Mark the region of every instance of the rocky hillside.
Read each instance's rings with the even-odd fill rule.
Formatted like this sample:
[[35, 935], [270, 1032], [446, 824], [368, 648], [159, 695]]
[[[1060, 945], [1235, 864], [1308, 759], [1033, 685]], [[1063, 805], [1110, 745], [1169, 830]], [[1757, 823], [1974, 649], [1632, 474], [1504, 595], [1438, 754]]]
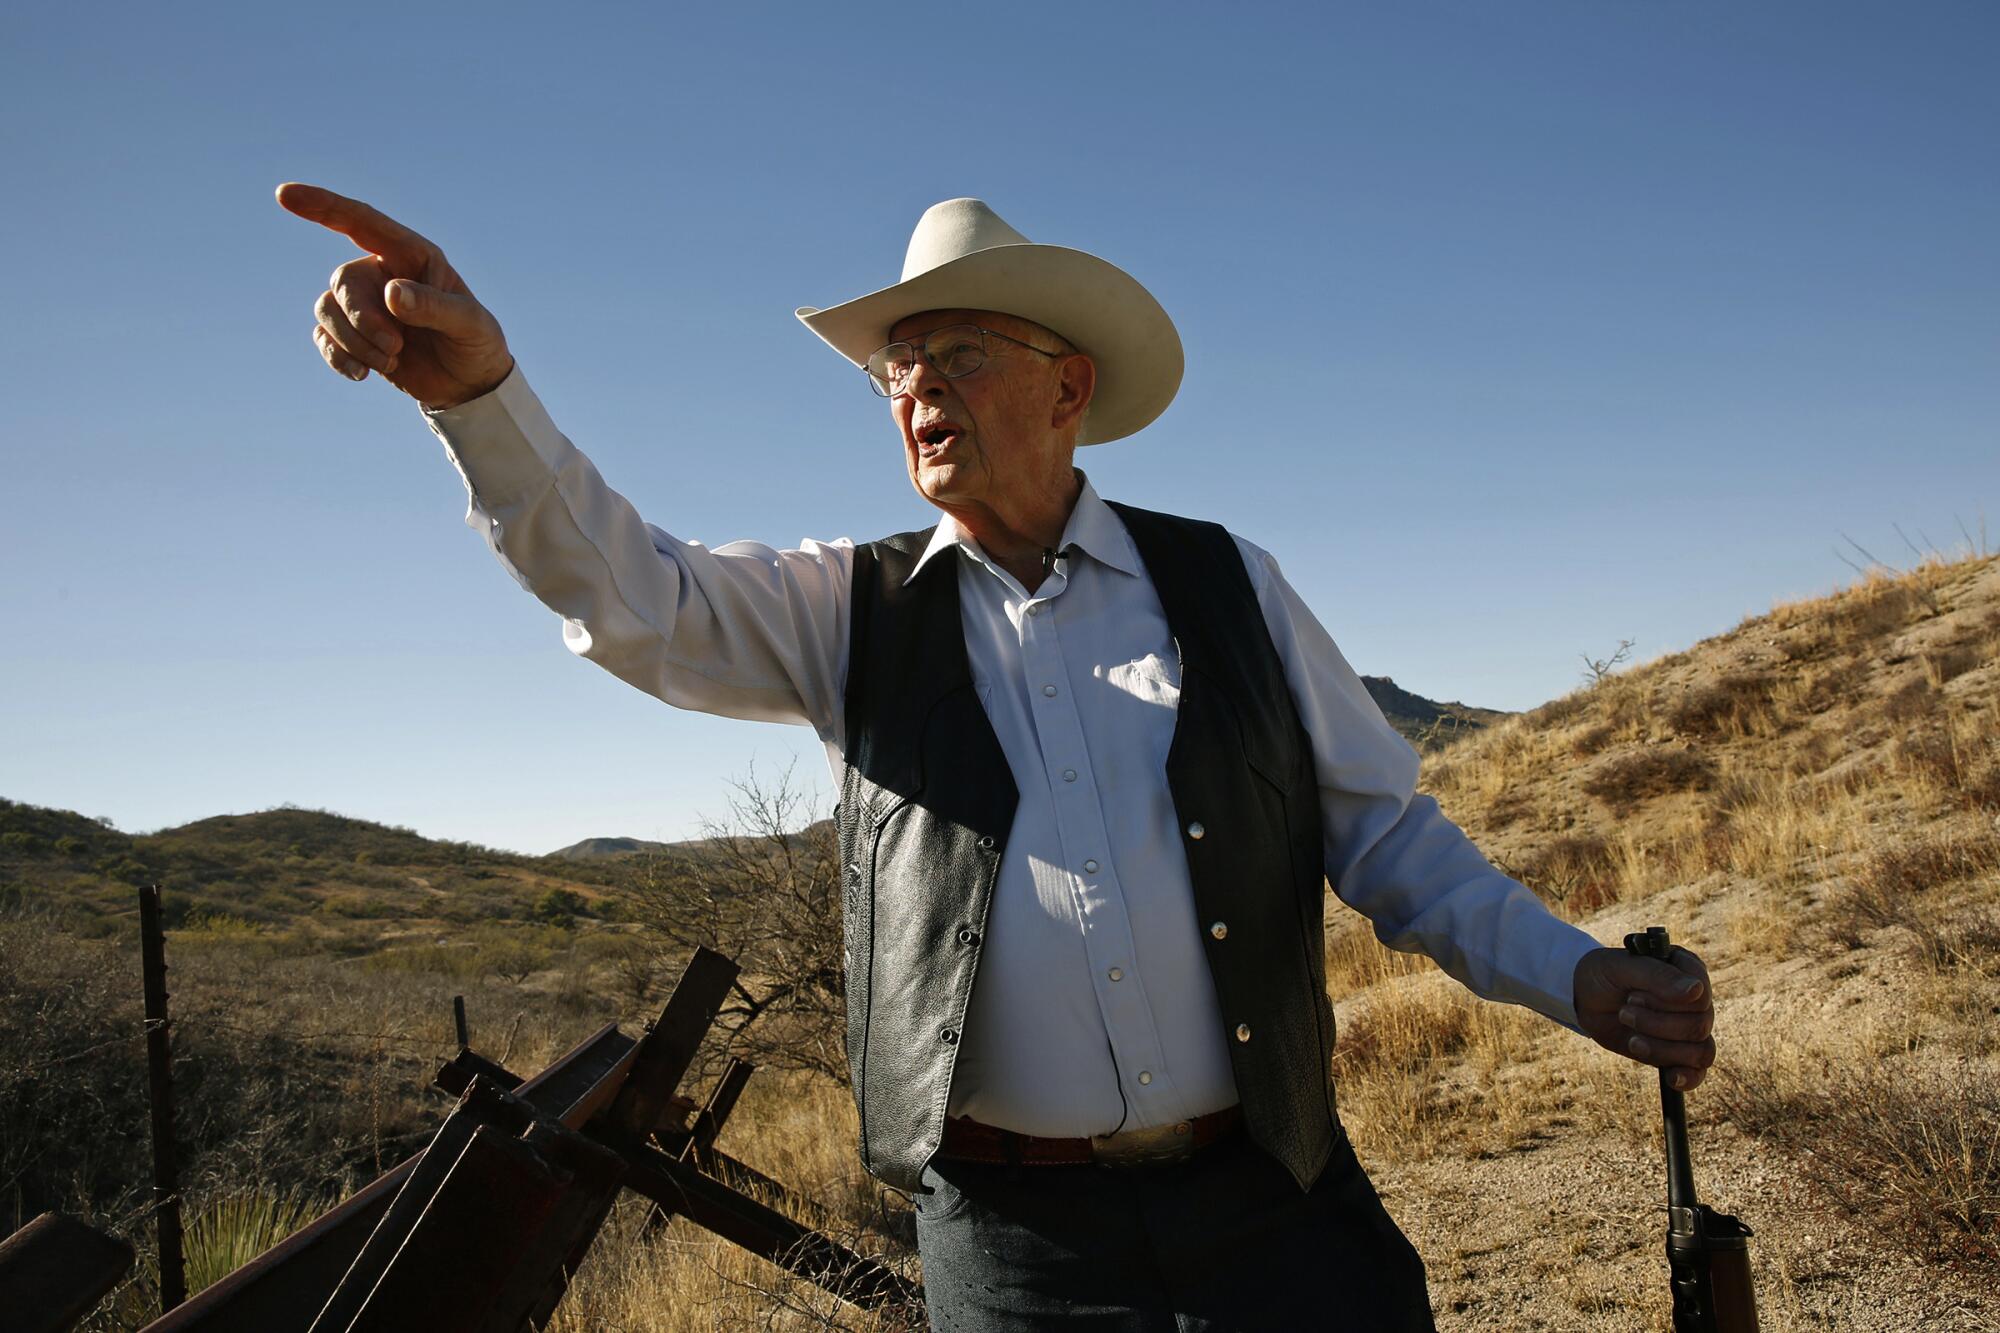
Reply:
[[[1690, 1101], [1700, 1188], [1751, 1224], [1766, 1329], [1969, 1330], [2000, 1327], [2000, 719], [2000, 558], [1929, 562], [1819, 599], [1783, 604], [1720, 635], [1502, 723], [1426, 761], [1423, 783], [1490, 856], [1607, 944], [1654, 922], [1707, 959], [1717, 996], [1719, 1065]], [[1528, 1014], [1471, 1001], [1426, 964], [1383, 952], [1351, 913], [1333, 931], [1329, 951], [1342, 1020], [1342, 1108], [1390, 1205], [1429, 1257], [1441, 1329], [1666, 1329], [1658, 1107], [1646, 1072]]]

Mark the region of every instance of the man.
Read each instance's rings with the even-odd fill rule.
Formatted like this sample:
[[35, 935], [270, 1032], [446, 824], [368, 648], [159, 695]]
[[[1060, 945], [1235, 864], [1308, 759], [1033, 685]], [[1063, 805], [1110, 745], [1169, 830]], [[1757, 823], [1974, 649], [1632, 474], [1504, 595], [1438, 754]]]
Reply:
[[1094, 255], [1028, 241], [977, 199], [937, 204], [916, 225], [899, 283], [802, 319], [887, 397], [913, 486], [945, 515], [935, 528], [867, 543], [702, 547], [647, 525], [553, 426], [514, 365], [498, 326], [432, 244], [364, 205], [310, 186], [283, 185], [279, 202], [371, 252], [340, 267], [316, 307], [315, 338], [332, 368], [358, 380], [374, 370], [417, 399], [467, 482], [472, 524], [518, 580], [563, 616], [568, 647], [676, 706], [815, 727], [839, 781], [851, 1066], [866, 1168], [914, 1196], [930, 1315], [940, 1329], [1432, 1328], [1421, 1261], [1384, 1211], [1339, 1128], [1328, 1072], [1334, 1036], [1320, 940], [1325, 882], [1392, 946], [1425, 952], [1480, 995], [1522, 1003], [1695, 1086], [1713, 1058], [1712, 1009], [1700, 960], [1681, 950], [1670, 965], [1599, 947], [1494, 869], [1414, 784], [1418, 763], [1266, 552], [1216, 526], [1108, 503], [1073, 465], [1075, 447], [1133, 435], [1167, 408], [1182, 375], [1181, 343], [1168, 316], [1134, 278]]

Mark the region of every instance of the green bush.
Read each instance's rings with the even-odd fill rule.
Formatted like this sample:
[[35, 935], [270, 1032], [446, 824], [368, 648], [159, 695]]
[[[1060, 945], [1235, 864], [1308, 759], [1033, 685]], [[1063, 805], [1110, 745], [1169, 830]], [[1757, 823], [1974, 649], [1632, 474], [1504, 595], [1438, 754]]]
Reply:
[[319, 910], [323, 913], [355, 919], [384, 919], [400, 915], [395, 906], [378, 898], [359, 893], [331, 893], [320, 903]]
[[570, 889], [552, 888], [542, 895], [530, 912], [530, 919], [565, 929], [573, 927], [577, 916], [588, 914], [589, 904], [581, 895]]

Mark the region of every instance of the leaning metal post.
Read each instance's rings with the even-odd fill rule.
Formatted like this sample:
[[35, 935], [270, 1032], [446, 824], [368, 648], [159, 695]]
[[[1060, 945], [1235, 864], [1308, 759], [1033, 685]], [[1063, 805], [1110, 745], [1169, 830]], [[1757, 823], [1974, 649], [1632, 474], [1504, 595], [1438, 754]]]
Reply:
[[154, 1177], [153, 1182], [162, 1314], [173, 1309], [187, 1298], [174, 1133], [173, 1092], [160, 886], [156, 884], [139, 888], [142, 946], [142, 960]]

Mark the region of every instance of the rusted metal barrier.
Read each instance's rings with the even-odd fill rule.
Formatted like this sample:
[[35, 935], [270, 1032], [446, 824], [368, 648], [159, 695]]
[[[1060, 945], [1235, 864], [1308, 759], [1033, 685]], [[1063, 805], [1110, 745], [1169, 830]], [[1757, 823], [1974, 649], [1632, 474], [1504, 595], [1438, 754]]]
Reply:
[[[420, 1158], [413, 1158], [388, 1172], [293, 1235], [188, 1300], [185, 1304], [147, 1326], [143, 1333], [304, 1333], [342, 1278]], [[606, 1024], [530, 1081], [515, 1080], [517, 1096], [572, 1129], [583, 1124], [611, 1099], [638, 1046], [614, 1024]]]
[[472, 1333], [521, 1327], [545, 1298], [548, 1271], [562, 1264], [592, 1220], [599, 1200], [614, 1194], [626, 1168], [618, 1155], [553, 1120], [537, 1115], [532, 1104], [476, 1079], [435, 1138], [311, 1327], [313, 1333], [382, 1333], [416, 1327], [431, 1333]]
[[0, 1243], [0, 1325], [13, 1333], [67, 1333], [130, 1271], [136, 1256], [131, 1244], [60, 1213], [43, 1213]]
[[698, 948], [660, 1015], [636, 1044], [609, 1027], [528, 1082], [467, 1048], [440, 1069], [436, 1083], [462, 1098], [424, 1152], [143, 1333], [379, 1333], [417, 1327], [429, 1333], [511, 1333], [546, 1326], [623, 1187], [652, 1200], [664, 1217], [680, 1216], [864, 1307], [920, 1307], [920, 1290], [908, 1280], [744, 1191], [755, 1188], [784, 1204], [809, 1203], [713, 1147], [751, 1069], [733, 1062], [702, 1106], [676, 1092], [737, 974], [733, 960]]
[[[700, 1169], [711, 1175], [719, 1175], [714, 1143], [754, 1069], [754, 1065], [735, 1057], [731, 1057], [707, 1102], [694, 1117], [684, 1143], [668, 1150], [683, 1161], [692, 1161]], [[670, 1215], [655, 1204], [642, 1227], [642, 1236], [651, 1238], [670, 1221]], [[668, 1147], [663, 1128], [655, 1128], [653, 1139], [664, 1148]]]

